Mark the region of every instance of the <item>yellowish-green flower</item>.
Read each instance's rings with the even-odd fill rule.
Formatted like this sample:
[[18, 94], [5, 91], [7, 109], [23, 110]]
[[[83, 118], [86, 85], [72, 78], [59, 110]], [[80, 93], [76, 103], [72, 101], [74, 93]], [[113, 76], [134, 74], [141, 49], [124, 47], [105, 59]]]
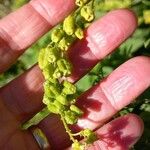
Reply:
[[88, 2], [90, 0], [76, 0], [76, 5], [81, 6], [82, 6]]
[[74, 33], [75, 29], [75, 21], [73, 15], [70, 15], [64, 20], [63, 25], [63, 30], [67, 33], [65, 34], [72, 35]]
[[85, 20], [90, 22], [91, 21], [93, 20], [95, 16], [94, 17], [94, 12], [92, 7], [89, 5], [85, 5], [87, 6], [83, 6], [81, 10], [81, 15]]
[[79, 39], [83, 39], [84, 35], [84, 33], [82, 29], [81, 28], [77, 28], [75, 32], [76, 37]]

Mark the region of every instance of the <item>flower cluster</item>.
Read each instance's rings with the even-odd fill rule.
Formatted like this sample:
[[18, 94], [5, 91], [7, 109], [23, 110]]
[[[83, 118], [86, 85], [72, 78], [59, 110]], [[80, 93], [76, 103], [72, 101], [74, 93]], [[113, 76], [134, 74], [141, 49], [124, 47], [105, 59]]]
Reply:
[[[94, 20], [94, 13], [93, 9], [94, 5], [94, 0], [76, 0], [76, 3], [79, 7], [75, 12], [71, 14], [59, 25], [52, 30], [51, 35], [51, 41], [46, 48], [44, 48], [40, 51], [38, 61], [39, 66], [43, 73], [45, 79], [44, 86], [44, 90], [43, 103], [46, 105], [49, 112], [54, 113], [60, 115], [61, 119], [62, 120], [67, 133], [69, 134], [70, 138], [73, 142], [72, 148], [75, 150], [83, 149], [85, 143], [92, 143], [95, 139], [95, 135], [90, 129], [86, 129], [74, 135], [69, 128], [68, 125], [72, 125], [77, 123], [78, 119], [82, 116], [83, 112], [81, 109], [76, 106], [77, 93], [77, 89], [75, 85], [68, 81], [67, 82], [67, 77], [71, 75], [72, 69], [72, 65], [69, 60], [67, 56], [67, 51], [72, 43], [77, 39], [81, 39], [85, 36], [83, 31], [87, 25]], [[80, 144], [74, 137], [78, 136], [85, 137], [86, 141], [84, 144]]]

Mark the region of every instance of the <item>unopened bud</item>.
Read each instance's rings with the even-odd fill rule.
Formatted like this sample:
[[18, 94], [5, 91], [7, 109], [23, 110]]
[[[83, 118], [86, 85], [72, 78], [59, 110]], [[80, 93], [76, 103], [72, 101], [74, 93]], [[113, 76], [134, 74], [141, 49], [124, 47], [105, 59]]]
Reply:
[[81, 16], [86, 20], [90, 22], [91, 21], [94, 19], [94, 12], [91, 6], [85, 5], [87, 6], [83, 6], [81, 10]]

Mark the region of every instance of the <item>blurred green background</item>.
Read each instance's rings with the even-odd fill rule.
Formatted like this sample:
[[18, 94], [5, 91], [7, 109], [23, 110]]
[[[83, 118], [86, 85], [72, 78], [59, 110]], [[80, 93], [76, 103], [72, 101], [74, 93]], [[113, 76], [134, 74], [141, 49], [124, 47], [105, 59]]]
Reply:
[[[96, 0], [96, 8], [95, 10], [96, 14], [96, 18], [103, 16], [107, 12], [114, 9], [121, 8], [129, 8], [135, 11], [138, 17], [139, 24], [137, 29], [133, 36], [131, 37], [118, 48], [114, 53], [110, 55], [104, 60], [100, 63], [95, 66], [90, 72], [77, 83], [78, 88], [81, 93], [89, 88], [96, 83], [109, 74], [116, 68], [127, 60], [133, 57], [143, 55], [150, 56], [150, 0]], [[143, 119], [145, 126], [144, 134], [140, 140], [132, 149], [139, 150], [150, 150], [150, 88], [137, 98], [135, 102], [131, 104], [127, 107], [120, 111], [115, 117], [126, 114], [130, 112], [137, 114]], [[50, 33], [48, 33], [44, 36], [30, 48], [20, 57], [16, 64], [15, 64], [6, 72], [0, 75], [0, 87], [1, 87], [15, 78], [33, 65], [37, 62], [38, 53], [40, 49], [48, 44], [49, 40]], [[4, 17], [4, 16], [20, 7], [24, 4], [30, 0], [0, 0], [0, 18]]]

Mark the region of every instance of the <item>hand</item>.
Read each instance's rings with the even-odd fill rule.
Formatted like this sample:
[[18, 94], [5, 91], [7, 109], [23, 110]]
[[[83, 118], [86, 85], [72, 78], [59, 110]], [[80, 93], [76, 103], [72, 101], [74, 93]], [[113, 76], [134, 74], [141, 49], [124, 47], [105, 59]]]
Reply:
[[[79, 97], [78, 104], [84, 110], [85, 114], [78, 122], [78, 126], [71, 128], [75, 130], [82, 128], [89, 128], [93, 129], [97, 128], [96, 131], [100, 138], [95, 144], [88, 149], [96, 149], [123, 150], [127, 150], [135, 144], [143, 132], [143, 124], [140, 118], [134, 114], [130, 114], [116, 119], [101, 127], [107, 121], [118, 111], [130, 103], [147, 88], [150, 86], [150, 58], [146, 57], [137, 57], [126, 62], [117, 69], [101, 82], [90, 89]], [[5, 86], [0, 89], [0, 149], [7, 150], [37, 150], [39, 149], [38, 145], [29, 130], [23, 132], [20, 128], [20, 125], [29, 119], [44, 107], [42, 103], [42, 89], [43, 77], [40, 70], [37, 65], [36, 65]], [[4, 18], [0, 22], [0, 71], [1, 73], [8, 69], [25, 50], [39, 38], [71, 12], [74, 8], [74, 0], [65, 1], [63, 0], [32, 0], [30, 3]], [[110, 53], [126, 39], [132, 34], [136, 27], [136, 19], [133, 13], [125, 9], [123, 10], [117, 10], [109, 13], [101, 19], [92, 24], [87, 30], [85, 39], [77, 42], [72, 46], [69, 52], [69, 57], [74, 67], [72, 76], [68, 79], [75, 83], [79, 79], [100, 60]], [[61, 150], [70, 146], [70, 141], [58, 116], [54, 115], [51, 115], [45, 119], [37, 126], [44, 132], [50, 143], [52, 149]]]

